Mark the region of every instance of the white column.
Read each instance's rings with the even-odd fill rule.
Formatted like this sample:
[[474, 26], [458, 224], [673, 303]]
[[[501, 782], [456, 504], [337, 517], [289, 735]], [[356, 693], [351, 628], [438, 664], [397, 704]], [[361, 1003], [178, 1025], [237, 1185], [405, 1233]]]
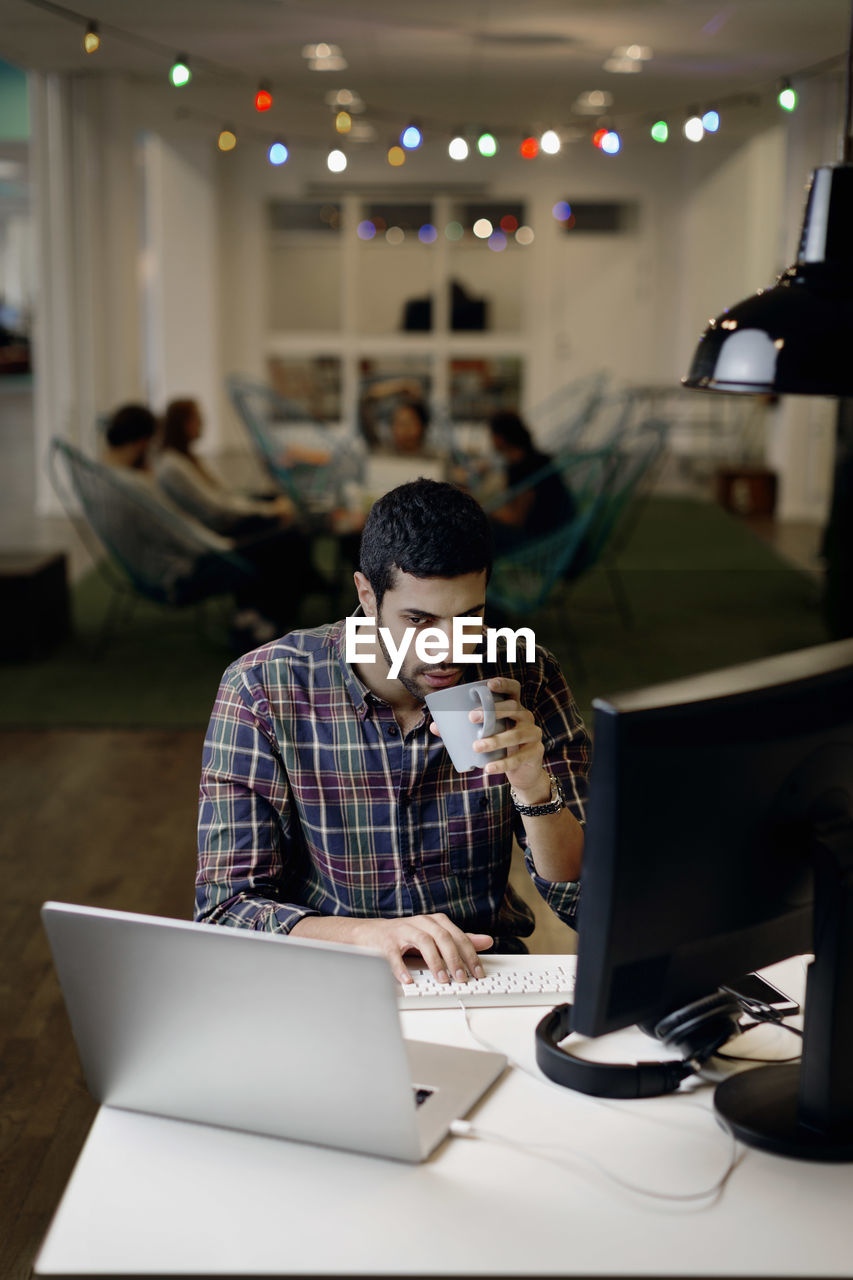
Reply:
[[208, 143], [173, 142], [149, 133], [141, 143], [144, 199], [143, 302], [144, 326], [144, 375], [150, 406], [159, 413], [173, 397], [191, 397], [199, 401], [206, 424], [204, 445], [209, 451], [218, 448], [220, 435], [219, 396], [223, 373], [218, 359], [217, 196], [213, 163], [215, 158]]
[[81, 426], [76, 411], [76, 377], [73, 336], [74, 314], [71, 273], [73, 209], [70, 144], [70, 86], [66, 76], [34, 74], [30, 76], [30, 105], [32, 125], [30, 162], [33, 184], [33, 212], [35, 236], [34, 379], [34, 439], [36, 482], [36, 509], [39, 514], [56, 514], [62, 509], [50, 483], [46, 466], [50, 438], [56, 435], [78, 441]]

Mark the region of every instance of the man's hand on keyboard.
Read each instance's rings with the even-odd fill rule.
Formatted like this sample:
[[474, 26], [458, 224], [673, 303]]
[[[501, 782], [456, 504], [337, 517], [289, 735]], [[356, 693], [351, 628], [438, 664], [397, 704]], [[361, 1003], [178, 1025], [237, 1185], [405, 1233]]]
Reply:
[[405, 954], [419, 953], [437, 982], [444, 983], [451, 981], [466, 982], [469, 977], [483, 978], [484, 971], [476, 953], [491, 946], [493, 939], [490, 935], [464, 932], [443, 913], [407, 917], [358, 921], [358, 943], [381, 950], [386, 956], [397, 979], [404, 985], [413, 980], [403, 958]]

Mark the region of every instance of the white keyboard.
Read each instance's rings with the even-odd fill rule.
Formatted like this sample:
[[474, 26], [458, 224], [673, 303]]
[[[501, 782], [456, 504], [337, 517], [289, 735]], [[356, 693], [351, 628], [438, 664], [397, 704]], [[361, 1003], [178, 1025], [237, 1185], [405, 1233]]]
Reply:
[[542, 957], [512, 955], [501, 957], [482, 957], [485, 978], [462, 982], [437, 983], [428, 969], [408, 967], [414, 981], [410, 984], [401, 984], [398, 1005], [403, 1010], [419, 1009], [458, 1008], [461, 1001], [467, 1008], [530, 1005], [550, 1006], [571, 1001], [573, 995], [576, 960], [574, 956]]

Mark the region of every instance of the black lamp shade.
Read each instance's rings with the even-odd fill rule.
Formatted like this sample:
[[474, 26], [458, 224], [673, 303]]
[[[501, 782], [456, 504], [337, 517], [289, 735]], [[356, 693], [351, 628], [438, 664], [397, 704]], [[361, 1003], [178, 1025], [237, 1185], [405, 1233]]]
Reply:
[[691, 388], [744, 393], [790, 393], [821, 396], [853, 396], [853, 163], [819, 167], [812, 175], [797, 260], [772, 287], [743, 300], [710, 322], [698, 345], [684, 385]]

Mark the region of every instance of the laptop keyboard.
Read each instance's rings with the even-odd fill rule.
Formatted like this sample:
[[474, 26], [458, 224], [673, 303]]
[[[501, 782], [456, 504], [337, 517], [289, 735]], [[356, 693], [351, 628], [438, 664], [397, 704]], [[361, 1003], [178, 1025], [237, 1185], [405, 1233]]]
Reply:
[[461, 1001], [468, 1007], [536, 1005], [548, 1006], [571, 1001], [574, 988], [575, 958], [566, 956], [566, 962], [550, 963], [546, 965], [526, 964], [513, 966], [511, 961], [521, 957], [504, 958], [500, 963], [483, 956], [482, 962], [487, 975], [482, 979], [472, 979], [466, 983], [454, 982], [438, 984], [428, 969], [409, 968], [414, 982], [401, 985], [397, 1004], [404, 1010], [417, 1009], [458, 1008]]

